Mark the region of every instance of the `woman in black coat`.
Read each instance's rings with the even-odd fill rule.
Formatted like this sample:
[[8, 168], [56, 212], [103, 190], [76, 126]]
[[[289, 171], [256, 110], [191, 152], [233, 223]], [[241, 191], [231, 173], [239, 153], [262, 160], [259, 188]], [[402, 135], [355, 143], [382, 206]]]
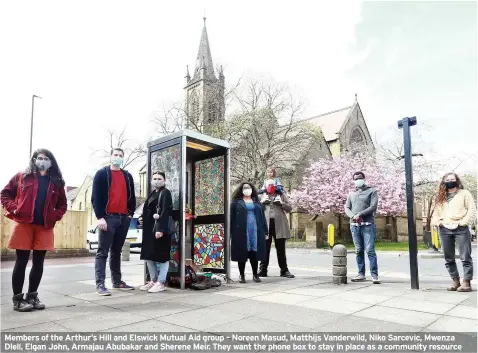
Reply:
[[146, 261], [151, 280], [139, 289], [146, 290], [151, 293], [160, 292], [165, 289], [164, 285], [169, 269], [171, 242], [171, 237], [169, 224], [169, 220], [172, 215], [172, 199], [171, 192], [165, 186], [166, 177], [164, 172], [153, 172], [151, 183], [152, 191], [145, 202], [142, 215], [139, 217], [139, 221], [142, 226], [143, 230], [141, 253], [141, 259]]
[[264, 261], [266, 258], [266, 238], [268, 234], [268, 229], [263, 209], [258, 200], [258, 195], [254, 186], [250, 183], [243, 182], [236, 190], [232, 196], [231, 211], [231, 260], [238, 262], [240, 274], [240, 283], [245, 283], [245, 265], [248, 257], [253, 271], [253, 280], [256, 282], [262, 282], [258, 275], [258, 261]]

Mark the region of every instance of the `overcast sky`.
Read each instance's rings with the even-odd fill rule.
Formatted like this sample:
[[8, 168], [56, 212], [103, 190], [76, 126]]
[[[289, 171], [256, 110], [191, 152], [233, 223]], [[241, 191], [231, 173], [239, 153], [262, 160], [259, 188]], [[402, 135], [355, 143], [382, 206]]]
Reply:
[[163, 106], [182, 99], [186, 65], [194, 66], [205, 12], [213, 62], [224, 65], [226, 81], [233, 82], [241, 76], [263, 76], [289, 85], [307, 103], [305, 115], [310, 116], [352, 105], [356, 93], [371, 134], [385, 140], [397, 130], [397, 121], [405, 116], [417, 116], [419, 123], [428, 127], [422, 138], [431, 146], [416, 146], [450, 156], [465, 153], [472, 156], [462, 167], [469, 168], [476, 165], [477, 143], [477, 7], [475, 2], [457, 2], [266, 1], [82, 1], [13, 1], [0, 3], [0, 112], [2, 163], [0, 170], [0, 185], [4, 185], [12, 175], [26, 166], [28, 159], [32, 94], [42, 96], [43, 100], [36, 100], [33, 148], [46, 147], [56, 155], [68, 185], [79, 186], [86, 174], [99, 162], [91, 156], [93, 150], [108, 147], [107, 128], [121, 129], [127, 124], [128, 137], [144, 142], [154, 134], [150, 121], [151, 113]]

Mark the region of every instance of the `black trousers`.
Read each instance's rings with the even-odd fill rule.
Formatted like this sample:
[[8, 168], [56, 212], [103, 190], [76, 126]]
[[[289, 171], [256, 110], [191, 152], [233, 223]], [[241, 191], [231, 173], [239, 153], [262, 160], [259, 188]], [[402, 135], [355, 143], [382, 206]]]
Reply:
[[274, 242], [277, 253], [277, 257], [279, 266], [282, 274], [289, 271], [288, 270], [286, 255], [286, 238], [276, 239], [275, 223], [275, 219], [270, 219], [269, 228], [269, 237], [266, 241], [266, 261], [262, 261], [260, 265], [260, 272], [267, 273], [270, 257], [270, 252], [272, 243], [272, 239], [274, 239]]
[[130, 223], [130, 218], [126, 215], [113, 215], [111, 216], [106, 216], [105, 219], [107, 223], [107, 230], [103, 231], [99, 229], [98, 246], [95, 262], [95, 267], [96, 283], [97, 287], [105, 284], [106, 270], [106, 264], [109, 253], [110, 256], [110, 261], [111, 279], [114, 284], [120, 284], [122, 276], [121, 271], [121, 251], [126, 239]]
[[[26, 269], [29, 259], [30, 254], [30, 250], [16, 250], [16, 260], [13, 271], [12, 276], [12, 282], [13, 294], [16, 295], [22, 293], [24, 282]], [[33, 250], [32, 262], [32, 266], [29, 277], [29, 286], [28, 293], [37, 292], [42, 277], [44, 265], [44, 261], [46, 253], [46, 250]]]
[[[256, 274], [257, 276], [258, 266], [257, 253], [254, 251], [249, 251], [248, 255], [249, 261], [251, 264], [252, 269], [254, 277]], [[244, 276], [245, 272], [245, 268], [246, 262], [238, 262], [238, 265], [241, 277], [242, 276]]]

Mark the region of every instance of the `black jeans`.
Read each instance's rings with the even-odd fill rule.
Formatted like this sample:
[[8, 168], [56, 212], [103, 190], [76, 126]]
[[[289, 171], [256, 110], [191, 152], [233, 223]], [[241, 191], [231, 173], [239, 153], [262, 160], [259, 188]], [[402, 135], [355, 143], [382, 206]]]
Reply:
[[288, 270], [286, 255], [286, 238], [276, 239], [275, 223], [274, 219], [270, 219], [269, 228], [269, 237], [266, 241], [266, 261], [262, 261], [260, 265], [260, 271], [263, 273], [267, 273], [270, 257], [270, 253], [272, 241], [273, 237], [274, 241], [277, 253], [278, 263], [282, 274], [289, 271]]
[[[255, 251], [249, 251], [248, 256], [250, 264], [251, 262], [251, 266], [253, 273], [253, 275], [256, 276], [257, 274], [258, 267], [257, 254]], [[244, 276], [245, 272], [245, 268], [246, 262], [238, 262], [238, 265], [241, 277], [242, 276]]]
[[457, 229], [451, 230], [444, 227], [440, 227], [439, 231], [445, 259], [445, 265], [452, 279], [460, 278], [455, 259], [455, 243], [458, 248], [459, 255], [463, 266], [463, 280], [472, 280], [473, 276], [473, 261], [471, 255], [471, 234], [468, 227], [458, 227]]
[[95, 262], [96, 286], [104, 285], [105, 281], [106, 262], [109, 254], [110, 256], [110, 263], [111, 277], [113, 284], [119, 284], [121, 281], [121, 253], [128, 231], [130, 223], [130, 218], [126, 215], [113, 215], [104, 217], [107, 223], [107, 230], [103, 231], [99, 228], [98, 245]]
[[[16, 260], [12, 275], [12, 282], [13, 294], [16, 295], [22, 293], [24, 282], [26, 268], [28, 263], [30, 254], [30, 250], [16, 250]], [[32, 266], [29, 277], [29, 286], [28, 293], [36, 292], [39, 286], [42, 277], [46, 250], [34, 250], [32, 258]]]

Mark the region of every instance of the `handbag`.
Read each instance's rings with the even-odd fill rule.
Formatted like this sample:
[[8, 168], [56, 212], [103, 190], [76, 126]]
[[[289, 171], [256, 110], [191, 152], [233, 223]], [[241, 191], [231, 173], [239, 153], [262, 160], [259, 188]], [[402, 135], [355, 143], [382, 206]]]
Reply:
[[[189, 265], [185, 265], [185, 287], [190, 288], [193, 284], [197, 282], [198, 280], [196, 273], [193, 268]], [[171, 287], [180, 287], [180, 277], [174, 276], [169, 276], [168, 281], [168, 285]]]
[[[173, 216], [169, 216], [168, 223], [168, 229], [166, 233], [170, 235], [173, 234], [174, 234], [177, 232], [175, 223], [172, 217]], [[160, 206], [160, 201], [162, 193], [162, 190], [158, 198], [158, 204], [156, 209], [156, 213], [159, 215], [161, 211]], [[159, 226], [159, 219], [156, 219], [153, 228], [153, 234], [155, 235]]]

